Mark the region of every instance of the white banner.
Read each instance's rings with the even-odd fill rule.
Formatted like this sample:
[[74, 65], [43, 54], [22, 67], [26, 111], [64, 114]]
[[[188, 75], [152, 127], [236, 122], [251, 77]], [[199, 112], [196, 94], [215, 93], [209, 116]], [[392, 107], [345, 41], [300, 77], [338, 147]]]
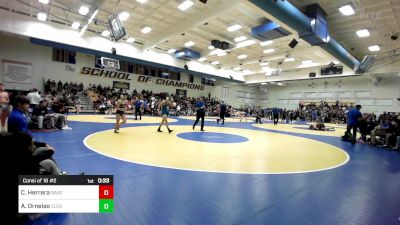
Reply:
[[32, 65], [31, 63], [27, 63], [8, 60], [3, 60], [2, 59], [4, 71], [3, 69], [4, 78], [4, 82], [12, 83], [27, 84], [32, 84]]

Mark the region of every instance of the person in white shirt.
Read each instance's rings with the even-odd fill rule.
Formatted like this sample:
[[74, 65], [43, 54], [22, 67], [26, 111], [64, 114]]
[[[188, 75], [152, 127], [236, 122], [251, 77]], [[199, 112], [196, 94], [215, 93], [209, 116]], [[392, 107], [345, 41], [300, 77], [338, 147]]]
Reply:
[[33, 92], [28, 93], [27, 98], [29, 99], [30, 103], [30, 108], [34, 108], [39, 105], [39, 104], [41, 100], [41, 96], [39, 94], [37, 89], [35, 88], [31, 91]]

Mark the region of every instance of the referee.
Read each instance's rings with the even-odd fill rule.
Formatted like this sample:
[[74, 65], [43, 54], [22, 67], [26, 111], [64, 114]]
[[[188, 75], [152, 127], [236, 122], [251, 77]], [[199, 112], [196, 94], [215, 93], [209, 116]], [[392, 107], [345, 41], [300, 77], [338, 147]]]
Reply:
[[199, 98], [198, 102], [195, 104], [196, 110], [196, 120], [194, 124], [193, 125], [193, 129], [194, 131], [195, 127], [198, 123], [201, 118], [201, 131], [204, 131], [204, 126], [205, 108], [205, 104], [203, 100], [203, 98]]

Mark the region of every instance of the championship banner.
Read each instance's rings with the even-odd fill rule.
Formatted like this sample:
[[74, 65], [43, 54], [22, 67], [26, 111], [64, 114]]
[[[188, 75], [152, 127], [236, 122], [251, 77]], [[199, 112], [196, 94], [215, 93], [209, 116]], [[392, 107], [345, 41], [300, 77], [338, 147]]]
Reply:
[[11, 83], [28, 84], [32, 84], [32, 64], [30, 63], [13, 61], [11, 60], [2, 60], [3, 64], [3, 66], [4, 82]]
[[113, 81], [113, 88], [116, 89], [128, 89], [126, 90], [130, 89], [130, 83], [127, 82]]

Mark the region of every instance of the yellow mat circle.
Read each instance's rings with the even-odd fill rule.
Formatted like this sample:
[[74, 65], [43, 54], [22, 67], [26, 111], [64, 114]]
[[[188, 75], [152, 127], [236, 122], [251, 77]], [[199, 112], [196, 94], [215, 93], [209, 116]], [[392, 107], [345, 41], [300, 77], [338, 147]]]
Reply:
[[339, 148], [325, 143], [309, 139], [287, 135], [253, 130], [216, 127], [206, 127], [206, 132], [212, 132], [239, 135], [250, 140], [239, 143], [211, 143], [186, 140], [176, 136], [180, 133], [193, 132], [191, 126], [173, 126], [174, 133], [170, 134], [166, 132], [158, 133], [155, 126], [147, 126], [145, 127], [130, 127], [121, 129], [119, 134], [114, 134], [112, 130], [103, 131], [92, 134], [85, 138], [84, 142], [87, 147], [96, 152], [114, 158], [135, 163], [160, 167], [186, 170], [231, 173], [262, 174], [279, 174], [312, 172], [335, 168], [345, 164], [349, 159], [348, 154]]
[[[104, 115], [69, 115], [68, 117], [68, 121], [86, 122], [101, 123], [115, 123], [115, 115], [106, 115], [102, 114]], [[127, 123], [131, 124], [138, 123], [160, 123], [161, 121], [161, 117], [142, 116], [142, 120], [134, 120], [135, 117], [129, 114], [127, 114]], [[175, 119], [169, 118], [168, 121], [172, 123], [173, 122], [177, 122], [177, 120]]]

